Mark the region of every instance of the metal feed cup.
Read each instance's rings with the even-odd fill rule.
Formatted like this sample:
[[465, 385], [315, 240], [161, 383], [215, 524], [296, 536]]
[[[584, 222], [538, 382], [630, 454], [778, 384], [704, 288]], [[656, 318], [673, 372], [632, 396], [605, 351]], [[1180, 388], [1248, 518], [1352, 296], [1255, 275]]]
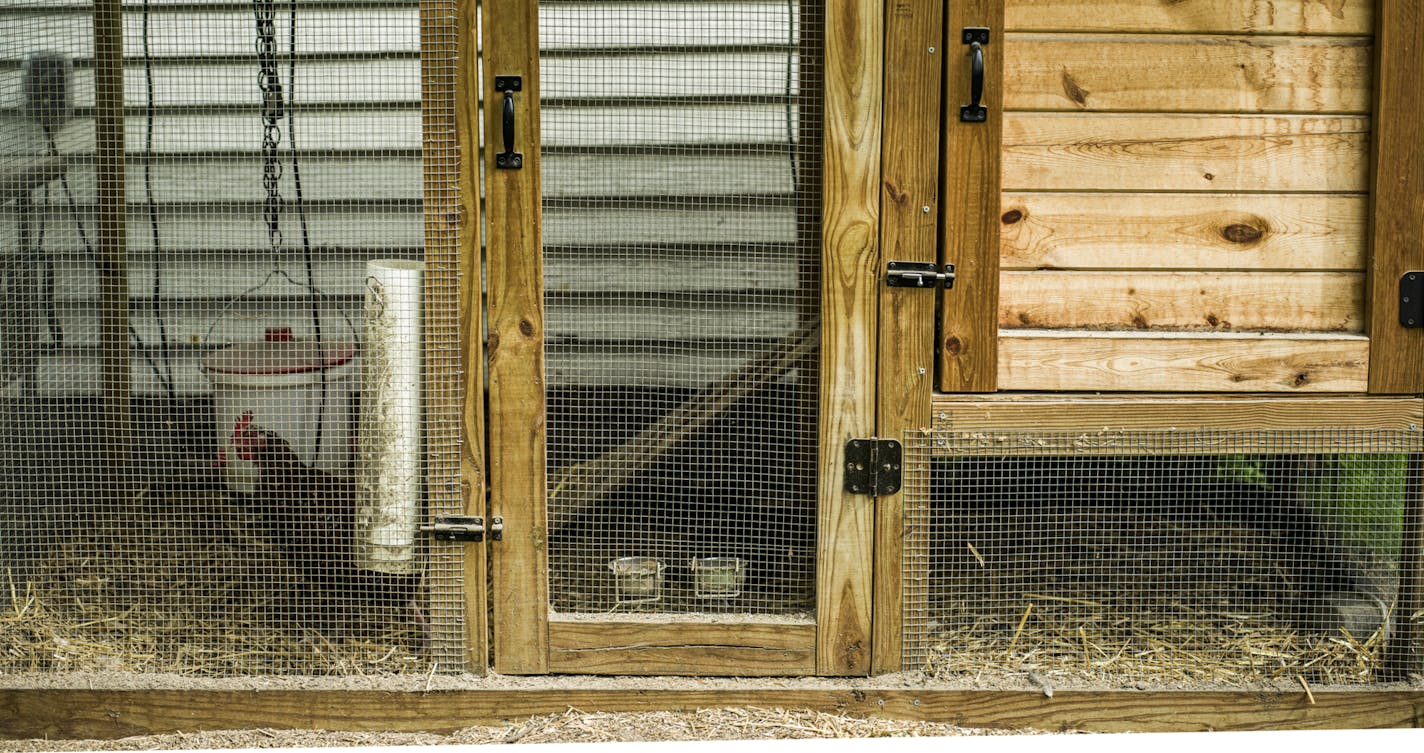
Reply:
[[728, 598], [740, 595], [745, 579], [745, 560], [735, 557], [692, 558], [691, 565], [693, 575], [695, 595], [700, 598]]
[[619, 604], [651, 603], [660, 600], [664, 578], [664, 565], [655, 558], [642, 556], [620, 558], [610, 561], [609, 566], [614, 575]]

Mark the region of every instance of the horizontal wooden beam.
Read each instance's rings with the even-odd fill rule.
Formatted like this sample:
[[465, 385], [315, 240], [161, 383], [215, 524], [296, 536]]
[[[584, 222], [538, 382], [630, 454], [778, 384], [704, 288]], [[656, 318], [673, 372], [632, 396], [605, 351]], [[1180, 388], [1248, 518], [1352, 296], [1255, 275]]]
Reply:
[[1424, 399], [1329, 396], [1300, 397], [1155, 394], [1062, 396], [1003, 393], [990, 396], [939, 396], [932, 402], [936, 428], [951, 428], [957, 431], [992, 431], [1039, 430], [1048, 431], [1195, 430], [1288, 430], [1337, 428], [1413, 430], [1424, 426]]
[[1358, 729], [1420, 726], [1424, 715], [1424, 690], [1314, 688], [1307, 692], [1057, 690], [1051, 699], [1038, 690], [979, 691], [806, 681], [786, 683], [668, 680], [652, 685], [616, 681], [586, 682], [527, 680], [519, 685], [430, 692], [361, 690], [0, 690], [0, 738], [107, 739], [139, 735], [245, 728], [408, 731], [448, 732], [472, 725], [494, 724], [576, 708], [585, 712], [648, 711], [748, 706], [807, 709], [857, 716], [948, 722], [963, 726], [1113, 732], [1296, 729]]
[[700, 622], [562, 621], [550, 620], [550, 672], [564, 673], [676, 674], [686, 676], [762, 676], [815, 674], [815, 624], [810, 622], [800, 624], [753, 622], [704, 623]]
[[1324, 333], [1256, 333], [1132, 332], [1079, 330], [1019, 330], [1001, 330], [999, 341], [998, 380], [999, 389], [1028, 391], [1160, 392], [1165, 391], [1204, 392], [1361, 393], [1365, 392], [1369, 343], [1363, 335]]

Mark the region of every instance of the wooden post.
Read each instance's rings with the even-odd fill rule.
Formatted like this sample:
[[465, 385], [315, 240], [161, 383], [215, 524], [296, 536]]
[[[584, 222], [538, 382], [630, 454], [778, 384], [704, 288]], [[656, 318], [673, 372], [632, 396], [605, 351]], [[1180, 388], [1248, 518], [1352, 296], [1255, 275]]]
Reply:
[[[480, 305], [462, 284], [473, 278], [476, 297], [479, 290], [478, 172], [459, 158], [479, 153], [469, 134], [478, 106], [474, 49], [466, 39], [473, 31], [474, 2], [466, 0], [421, 0], [421, 34], [425, 249], [424, 298], [426, 472], [428, 514], [483, 514], [482, 433], [478, 420], [482, 400], [481, 363], [471, 360], [466, 317]], [[430, 558], [432, 661], [441, 666], [483, 672], [485, 667], [485, 552], [483, 543], [433, 545]], [[474, 338], [481, 336], [476, 312]], [[476, 419], [468, 417], [473, 405]]]
[[1424, 139], [1424, 90], [1419, 86], [1424, 77], [1424, 0], [1389, 0], [1378, 3], [1376, 10], [1374, 119], [1372, 145], [1372, 219], [1369, 248], [1370, 330], [1369, 392], [1374, 393], [1424, 393], [1424, 328], [1405, 328], [1399, 321], [1398, 287], [1401, 275], [1410, 270], [1424, 270], [1424, 151], [1418, 147]]
[[[908, 0], [887, 6], [885, 36], [884, 119], [882, 139], [880, 237], [884, 260], [934, 262], [938, 260], [938, 176], [942, 63], [944, 58], [943, 3], [936, 0]], [[878, 347], [876, 435], [903, 440], [906, 430], [928, 426], [934, 367], [935, 292], [928, 290], [881, 287]], [[874, 639], [872, 661], [873, 672], [892, 672], [901, 669], [903, 492], [876, 499]]]
[[109, 493], [121, 499], [128, 488], [131, 436], [131, 384], [126, 251], [126, 185], [123, 92], [122, 0], [95, 0], [93, 15], [94, 60], [96, 208], [96, 267], [102, 304], [101, 341], [102, 406], [101, 435], [109, 477]]
[[1389, 641], [1384, 671], [1386, 679], [1406, 680], [1412, 674], [1424, 674], [1424, 453], [1411, 454], [1406, 473], [1404, 516], [1401, 543], [1399, 595], [1396, 608], [1393, 633]]
[[844, 492], [843, 449], [850, 438], [869, 436], [875, 429], [874, 376], [875, 338], [878, 315], [879, 225], [884, 5], [883, 1], [831, 0], [826, 4], [822, 262], [822, 339], [818, 478], [819, 482], [817, 569], [817, 672], [826, 675], [858, 675], [870, 672], [874, 509], [871, 498]]
[[497, 169], [495, 162], [496, 148], [485, 148], [487, 226], [489, 447], [490, 514], [503, 517], [506, 531], [502, 545], [491, 548], [495, 670], [502, 673], [532, 674], [548, 672], [549, 620], [545, 446], [546, 405], [544, 347], [540, 129], [537, 0], [485, 0], [483, 7], [484, 70], [485, 132], [495, 139], [500, 132], [503, 94], [494, 90], [495, 76], [522, 76], [522, 90], [513, 95], [518, 151], [523, 154], [523, 169]]

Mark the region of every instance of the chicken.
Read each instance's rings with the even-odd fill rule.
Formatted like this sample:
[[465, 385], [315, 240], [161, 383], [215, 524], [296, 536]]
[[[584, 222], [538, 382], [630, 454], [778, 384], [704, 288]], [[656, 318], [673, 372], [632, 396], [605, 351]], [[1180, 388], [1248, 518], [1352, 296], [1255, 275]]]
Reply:
[[429, 641], [429, 626], [415, 599], [421, 574], [395, 575], [358, 568], [354, 562], [355, 482], [305, 465], [284, 438], [254, 424], [251, 411], [244, 413], [235, 424], [228, 446], [219, 452], [218, 464], [226, 464], [228, 448], [259, 471], [254, 501], [268, 537], [299, 576], [299, 586], [305, 589], [291, 605], [291, 615], [297, 624], [325, 634], [337, 627], [344, 615], [358, 608], [407, 608], [412, 620], [419, 624]]

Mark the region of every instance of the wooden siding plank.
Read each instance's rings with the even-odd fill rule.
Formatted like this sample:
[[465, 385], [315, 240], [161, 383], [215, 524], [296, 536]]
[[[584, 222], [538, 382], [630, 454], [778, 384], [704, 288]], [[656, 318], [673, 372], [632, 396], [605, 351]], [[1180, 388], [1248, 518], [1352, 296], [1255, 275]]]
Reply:
[[1084, 191], [1100, 190], [1361, 192], [1367, 189], [1369, 124], [1366, 118], [1350, 116], [1268, 116], [1108, 114], [1090, 118], [1055, 113], [1010, 113], [1005, 117], [1003, 151], [1003, 186], [1010, 191], [1057, 190]]
[[1370, 100], [1371, 64], [1368, 38], [1106, 36], [1102, 35], [1009, 35], [1005, 42], [1005, 107], [1010, 110], [1082, 111], [1233, 112], [1367, 113]]
[[1004, 269], [1117, 269], [1364, 270], [1367, 199], [1361, 195], [1240, 194], [1230, 195], [1161, 194], [1070, 194], [1006, 192], [1001, 200], [1001, 264]]
[[[752, 358], [729, 353], [718, 341], [678, 349], [616, 346], [605, 343], [578, 343], [561, 345], [547, 356], [546, 380], [550, 388], [626, 388], [630, 386], [687, 390], [702, 389], [724, 374], [738, 371]], [[19, 393], [6, 364], [0, 362], [0, 389], [11, 389], [6, 394], [14, 398], [35, 396], [69, 398], [102, 394], [101, 350], [86, 346], [74, 346], [42, 354], [37, 360], [34, 392]], [[176, 395], [183, 397], [211, 395], [211, 385], [198, 368], [204, 351], [171, 345], [166, 368], [162, 366], [159, 350], [154, 344], [146, 350], [132, 348], [128, 357], [133, 395], [167, 397], [167, 390], [154, 373], [156, 367], [173, 374]], [[598, 376], [590, 378], [586, 370], [598, 369]]]
[[826, 5], [824, 46], [825, 64], [821, 326], [817, 546], [817, 673], [827, 675], [864, 675], [870, 671], [874, 509], [870, 499], [844, 492], [841, 452], [849, 438], [869, 436], [875, 429], [875, 376], [870, 364], [876, 356], [877, 297], [880, 262], [879, 225], [884, 6], [881, 1], [833, 0]]
[[957, 277], [954, 289], [939, 296], [939, 389], [945, 392], [991, 392], [996, 389], [997, 335], [995, 325], [998, 305], [1000, 216], [996, 199], [1001, 190], [1001, 167], [1004, 155], [1009, 117], [1002, 112], [1004, 49], [1002, 34], [996, 33], [984, 50], [984, 104], [988, 111], [987, 123], [964, 123], [959, 121], [959, 108], [970, 101], [969, 48], [957, 38], [960, 29], [970, 26], [986, 26], [994, 30], [1003, 29], [1004, 0], [975, 0], [951, 4], [946, 29], [947, 83], [942, 122], [945, 129], [942, 165], [941, 262], [955, 265]]
[[[748, 201], [788, 196], [792, 189], [789, 169], [768, 171], [768, 158], [758, 155], [729, 155], [713, 160], [666, 154], [557, 153], [545, 155], [545, 197], [562, 199], [619, 196], [745, 197]], [[422, 192], [422, 167], [417, 157], [307, 156], [300, 161], [304, 196], [309, 203], [344, 201], [368, 205], [385, 201], [413, 203]], [[263, 194], [260, 143], [235, 145], [251, 150], [247, 156], [160, 158], [150, 163], [154, 199], [158, 204], [258, 200]], [[67, 177], [77, 205], [92, 205], [95, 195], [93, 158], [68, 157]], [[13, 181], [16, 186], [55, 178], [61, 163], [46, 157], [34, 157], [34, 173], [17, 172]], [[131, 201], [144, 196], [142, 156], [129, 161], [128, 191]], [[0, 197], [9, 198], [12, 179], [0, 175]], [[285, 174], [278, 185], [284, 196], [292, 193], [291, 176]]]
[[[695, 211], [646, 210], [617, 208], [550, 209], [549, 244], [574, 247], [596, 240], [609, 246], [718, 244], [733, 249], [739, 245], [789, 244], [795, 240], [795, 215], [791, 207], [766, 209], [708, 206]], [[161, 207], [158, 224], [161, 248], [195, 255], [203, 252], [258, 251], [268, 246], [267, 229], [258, 203], [225, 207]], [[331, 248], [347, 253], [362, 249], [378, 254], [389, 248], [419, 248], [423, 241], [422, 221], [418, 209], [379, 206], [352, 211], [339, 207], [307, 206], [309, 235], [324, 254]], [[53, 255], [83, 248], [67, 208], [54, 207], [50, 211], [44, 249]], [[151, 252], [154, 244], [144, 208], [131, 205], [126, 240], [135, 254]], [[17, 209], [11, 204], [0, 205], [0, 244], [17, 244]], [[85, 210], [80, 215], [86, 229], [93, 225]], [[298, 237], [289, 228], [287, 238]], [[284, 221], [296, 221], [289, 213]], [[252, 280], [255, 269], [246, 274]]]
[[727, 624], [679, 621], [668, 623], [596, 621], [554, 621], [550, 625], [550, 671], [563, 673], [701, 676], [803, 676], [816, 674], [814, 649], [816, 627], [812, 624], [737, 622]]
[[1364, 389], [1368, 366], [1369, 341], [1363, 336], [1318, 334], [1311, 335], [1158, 333], [1147, 335], [1136, 333], [1028, 330], [1004, 331], [1000, 344], [999, 380], [1003, 389], [1042, 391], [1320, 392], [1360, 392]]
[[1410, 728], [1424, 715], [1424, 691], [1413, 689], [1314, 689], [1309, 697], [1305, 691], [1057, 690], [1051, 702], [1040, 689], [983, 691], [893, 687], [864, 682], [853, 686], [806, 682], [740, 680], [715, 687], [705, 680], [668, 680], [654, 690], [618, 681], [529, 680], [519, 687], [446, 688], [437, 677], [438, 692], [336, 689], [290, 689], [274, 678], [261, 690], [184, 690], [0, 689], [0, 734], [10, 738], [111, 739], [140, 735], [248, 728], [451, 732], [476, 724], [499, 725], [537, 715], [564, 714], [572, 707], [587, 712], [644, 712], [744, 706], [815, 710], [835, 715], [937, 721], [970, 727], [1113, 732]]
[[1171, 2], [1140, 2], [1136, 0], [1014, 0], [1007, 8], [1005, 24], [1010, 31], [1040, 30], [1044, 31], [1199, 32], [1222, 33], [1367, 35], [1372, 31], [1374, 0], [1340, 0], [1336, 3], [1313, 0], [1175, 0]]
[[[886, 59], [882, 145], [880, 242], [885, 260], [938, 262], [938, 171], [943, 58], [943, 3], [934, 0], [895, 3], [886, 17]], [[876, 397], [876, 435], [893, 438], [927, 423], [933, 381], [935, 326], [935, 299], [928, 291], [884, 288], [880, 297]], [[901, 670], [901, 626], [903, 513], [901, 493], [876, 497], [872, 673], [892, 672]]]
[[[545, 98], [563, 100], [664, 97], [673, 98], [785, 97], [787, 90], [788, 53], [772, 50], [734, 50], [713, 53], [698, 51], [673, 55], [627, 54], [553, 58], [542, 63], [551, 86], [545, 89]], [[304, 60], [299, 65], [294, 105], [420, 102], [420, 59], [412, 58]], [[260, 95], [253, 72], [255, 60], [216, 59], [211, 62], [180, 58], [176, 61], [153, 58], [154, 105], [160, 108], [173, 107], [259, 105]], [[141, 65], [130, 59], [125, 70], [126, 107], [145, 107], [147, 100], [146, 75]], [[92, 69], [77, 67], [71, 80], [72, 105], [77, 108], [93, 107], [94, 95]], [[21, 70], [0, 70], [0, 92], [21, 91]], [[791, 67], [791, 94], [796, 94], [794, 55]], [[730, 68], [740, 75], [730, 78], [723, 75]], [[649, 71], [657, 71], [656, 78], [649, 78]]]
[[[545, 461], [545, 385], [541, 192], [541, 127], [539, 61], [539, 5], [537, 0], [486, 0], [483, 4], [483, 51], [485, 99], [503, 99], [493, 88], [495, 75], [520, 75], [524, 89], [514, 98], [519, 151], [525, 156], [523, 170], [496, 170], [494, 149], [484, 149], [487, 200], [488, 306], [486, 358], [488, 369], [490, 514], [504, 517], [506, 532], [502, 546], [491, 547], [494, 669], [500, 673], [533, 674], [548, 672], [548, 580]], [[500, 108], [485, 108], [485, 127], [493, 133], [499, 131]]]
[[1398, 295], [1400, 277], [1408, 270], [1424, 271], [1424, 148], [1424, 125], [1420, 125], [1424, 106], [1424, 2], [1416, 0], [1381, 3], [1376, 47], [1378, 72], [1375, 93], [1375, 129], [1371, 161], [1373, 166], [1370, 251], [1371, 289], [1371, 337], [1376, 358], [1372, 359], [1368, 390], [1374, 393], [1424, 393], [1424, 328], [1407, 329], [1399, 322]]
[[1424, 424], [1424, 403], [1416, 399], [1354, 396], [1261, 396], [1156, 394], [1125, 395], [1045, 395], [1002, 393], [990, 396], [939, 396], [934, 400], [935, 428], [959, 431], [1031, 431], [1104, 432], [1138, 430], [1301, 430], [1333, 428], [1407, 430]]
[[[298, 13], [297, 53], [316, 53], [358, 50], [366, 52], [406, 52], [419, 48], [418, 12], [416, 8], [326, 8]], [[154, 58], [199, 53], [212, 56], [248, 56], [253, 54], [253, 16], [251, 8], [198, 12], [182, 9], [155, 9], [150, 15], [148, 49]], [[94, 38], [88, 14], [8, 15], [0, 18], [0, 59], [21, 59], [33, 39], [44, 39], [49, 49], [59, 49], [80, 60], [94, 56]], [[141, 13], [128, 11], [123, 14], [123, 47], [132, 51], [143, 49]], [[287, 40], [289, 33], [286, 13], [277, 13], [275, 20], [276, 39]]]
[[1364, 276], [1359, 273], [1270, 272], [1266, 273], [1125, 271], [1121, 272], [1074, 272], [1030, 271], [1002, 273], [999, 319], [1000, 328], [1238, 331], [1257, 330], [1360, 333], [1365, 329]]

